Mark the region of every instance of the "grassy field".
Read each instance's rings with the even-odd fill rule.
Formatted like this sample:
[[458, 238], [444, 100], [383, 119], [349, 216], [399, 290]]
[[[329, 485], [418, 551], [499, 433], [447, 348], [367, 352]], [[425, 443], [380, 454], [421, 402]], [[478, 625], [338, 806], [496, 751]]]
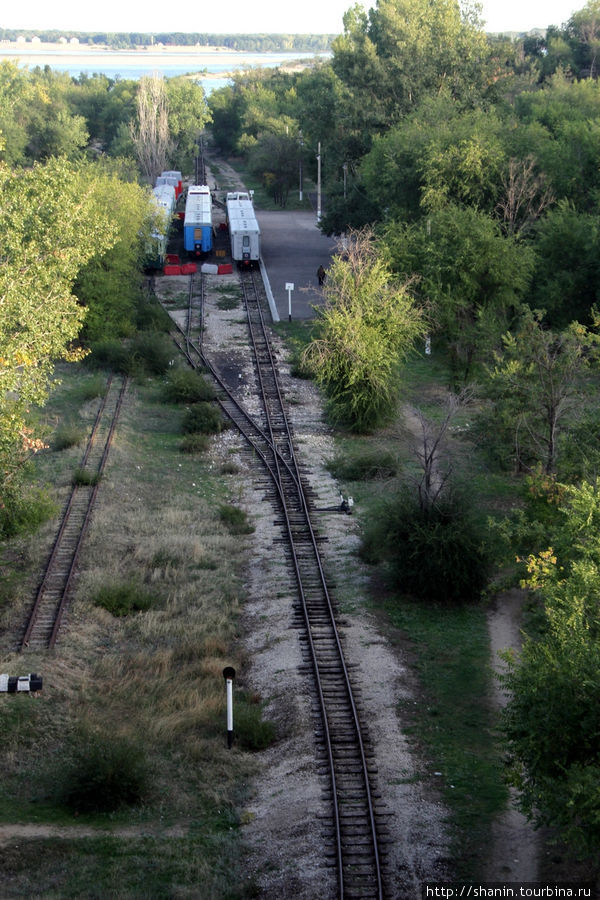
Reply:
[[[244, 658], [237, 644], [246, 538], [231, 532], [219, 510], [238, 507], [241, 490], [236, 465], [220, 465], [209, 453], [197, 455], [180, 452], [182, 407], [164, 402], [160, 380], [143, 378], [130, 383], [82, 561], [83, 567], [66, 626], [55, 653], [18, 655], [11, 650], [57, 526], [54, 519], [32, 538], [15, 540], [2, 547], [3, 562], [13, 575], [2, 584], [2, 671], [20, 674], [35, 670], [44, 676], [44, 693], [38, 697], [4, 695], [0, 712], [3, 777], [0, 783], [0, 822], [60, 826], [60, 837], [42, 834], [33, 845], [22, 839], [2, 850], [2, 897], [243, 897], [252, 895], [252, 886], [241, 869], [238, 818], [253, 765], [251, 750], [263, 737], [259, 698], [245, 694], [242, 680], [237, 703], [243, 708], [235, 749], [226, 750], [223, 667], [230, 664], [242, 671]], [[99, 401], [89, 398], [100, 378], [79, 367], [69, 367], [43, 415], [51, 448], [56, 433], [67, 421], [85, 434]], [[105, 811], [89, 810], [81, 798], [67, 803], [65, 787], [81, 778], [93, 781], [85, 766], [95, 758], [106, 779], [96, 788], [100, 794], [111, 784], [126, 793], [123, 776], [140, 764], [144, 777], [131, 803]], [[84, 444], [38, 454], [36, 473], [61, 508]], [[144, 610], [116, 616], [105, 607], [107, 595], [126, 604], [137, 598]], [[114, 747], [124, 752], [112, 760]]]

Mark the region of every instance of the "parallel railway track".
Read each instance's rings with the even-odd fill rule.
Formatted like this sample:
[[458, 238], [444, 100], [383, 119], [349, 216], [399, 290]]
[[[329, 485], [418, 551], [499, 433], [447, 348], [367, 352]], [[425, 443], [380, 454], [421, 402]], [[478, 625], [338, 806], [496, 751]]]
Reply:
[[[372, 782], [375, 773], [368, 762], [371, 756], [367, 737], [359, 719], [359, 711], [336, 622], [335, 605], [330, 593], [319, 550], [320, 536], [312, 525], [310, 491], [304, 482], [294, 449], [294, 441], [278, 379], [277, 369], [262, 311], [262, 289], [253, 273], [243, 273], [241, 281], [257, 382], [262, 400], [259, 418], [249, 414], [211, 362], [203, 344], [203, 288], [198, 289], [192, 275], [187, 329], [180, 329], [179, 345], [192, 366], [202, 365], [211, 372], [219, 387], [218, 402], [262, 462], [269, 475], [273, 500], [280, 517], [278, 521], [284, 531], [286, 552], [295, 577], [298, 598], [296, 611], [301, 630], [305, 659], [313, 674], [318, 717], [317, 740], [325, 763], [329, 785], [327, 792], [331, 805], [331, 854], [337, 868], [338, 898], [384, 898], [382, 834]], [[193, 316], [196, 317], [199, 337], [194, 338]]]
[[62, 515], [61, 523], [40, 584], [38, 588], [20, 646], [20, 651], [50, 649], [55, 646], [76, 573], [79, 554], [87, 532], [101, 477], [104, 470], [127, 384], [127, 379], [109, 376], [106, 392], [99, 407], [80, 466], [89, 476], [91, 484], [74, 484]]

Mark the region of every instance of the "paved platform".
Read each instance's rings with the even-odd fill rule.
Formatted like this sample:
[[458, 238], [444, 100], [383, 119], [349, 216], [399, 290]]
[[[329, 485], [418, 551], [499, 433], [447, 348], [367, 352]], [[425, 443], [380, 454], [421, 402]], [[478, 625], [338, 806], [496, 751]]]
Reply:
[[294, 289], [291, 294], [292, 319], [306, 319], [315, 317], [313, 307], [322, 304], [322, 296], [318, 287], [317, 270], [321, 264], [327, 270], [331, 256], [336, 251], [336, 240], [323, 235], [316, 225], [316, 213], [301, 211], [263, 211], [256, 209], [256, 215], [261, 231], [261, 253], [280, 320], [287, 321], [289, 316], [288, 293], [285, 288], [286, 283], [294, 283]]

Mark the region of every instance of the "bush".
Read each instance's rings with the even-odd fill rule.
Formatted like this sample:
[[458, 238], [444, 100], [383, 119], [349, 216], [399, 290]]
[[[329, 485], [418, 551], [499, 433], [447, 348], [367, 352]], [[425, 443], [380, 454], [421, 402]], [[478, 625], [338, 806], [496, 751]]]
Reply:
[[208, 435], [197, 433], [191, 433], [185, 435], [181, 443], [180, 448], [181, 452], [191, 454], [197, 454], [206, 452], [210, 445]]
[[398, 471], [398, 461], [391, 452], [373, 450], [361, 454], [335, 457], [327, 463], [327, 468], [335, 478], [344, 481], [362, 481], [395, 477]]
[[90, 377], [78, 387], [75, 392], [77, 398], [83, 403], [104, 395], [107, 386], [106, 377], [99, 373]]
[[96, 486], [100, 482], [102, 477], [100, 472], [94, 472], [84, 468], [79, 467], [73, 472], [72, 483], [75, 486]]
[[85, 359], [85, 363], [90, 367], [96, 369], [106, 369], [121, 374], [129, 374], [132, 370], [132, 364], [131, 355], [124, 343], [118, 340], [111, 339], [95, 342], [91, 346], [91, 352]]
[[252, 751], [261, 751], [270, 746], [275, 741], [275, 726], [271, 721], [262, 719], [262, 704], [244, 694], [235, 697], [234, 712], [234, 735], [237, 743], [241, 749]]
[[173, 359], [173, 345], [167, 335], [151, 331], [137, 333], [129, 342], [111, 339], [96, 342], [91, 345], [91, 354], [86, 357], [86, 364], [92, 368], [109, 370], [120, 374], [131, 375], [141, 372], [146, 372], [152, 374], [163, 375], [168, 371]]
[[41, 524], [57, 514], [57, 506], [44, 490], [36, 490], [19, 486], [14, 490], [4, 489], [0, 494], [0, 539], [10, 538], [19, 534], [34, 533]]
[[79, 426], [72, 424], [65, 424], [58, 427], [54, 433], [51, 443], [53, 451], [60, 451], [77, 445], [82, 441], [84, 436], [82, 430]]
[[136, 310], [136, 325], [139, 331], [168, 332], [171, 326], [171, 318], [157, 300], [150, 299], [146, 296], [142, 296]]
[[108, 735], [82, 732], [75, 740], [61, 793], [61, 801], [75, 812], [112, 812], [126, 805], [132, 805], [141, 801], [145, 793], [147, 781], [147, 767], [143, 751], [138, 745], [112, 734]]
[[114, 617], [122, 617], [137, 611], [145, 611], [151, 608], [155, 601], [155, 597], [138, 584], [134, 582], [102, 586], [93, 597], [94, 604], [108, 610]]
[[135, 363], [135, 367], [151, 374], [160, 375], [164, 374], [168, 371], [173, 359], [174, 353], [173, 343], [166, 334], [149, 331], [136, 334], [131, 342], [131, 354]]
[[488, 582], [490, 562], [482, 525], [474, 517], [465, 499], [456, 494], [440, 499], [432, 508], [425, 510], [421, 508], [416, 492], [404, 487], [396, 497], [377, 511], [367, 526], [360, 554], [369, 562], [383, 562], [389, 571], [393, 585], [403, 592], [419, 598], [449, 604], [477, 601]]
[[206, 434], [212, 434], [219, 433], [223, 427], [223, 421], [219, 411], [216, 407], [207, 402], [201, 402], [191, 407], [185, 414], [182, 424], [182, 430], [184, 434], [191, 434], [195, 433]]
[[232, 505], [224, 504], [219, 507], [219, 517], [221, 521], [227, 528], [231, 534], [240, 535], [253, 533], [255, 529], [253, 525], [249, 522], [245, 511]]
[[165, 401], [172, 403], [195, 403], [214, 399], [215, 391], [211, 384], [194, 370], [190, 369], [175, 369], [169, 373], [164, 390]]

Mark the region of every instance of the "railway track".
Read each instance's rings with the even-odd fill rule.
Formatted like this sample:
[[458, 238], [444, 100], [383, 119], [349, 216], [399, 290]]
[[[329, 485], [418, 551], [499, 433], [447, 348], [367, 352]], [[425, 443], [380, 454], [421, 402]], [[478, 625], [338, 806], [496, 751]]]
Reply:
[[20, 651], [50, 649], [55, 646], [76, 573], [79, 554], [87, 532], [101, 477], [104, 470], [127, 385], [127, 379], [110, 375], [106, 391], [97, 413], [79, 469], [86, 473], [86, 483], [74, 484], [64, 510], [56, 539], [45, 568], [41, 583], [38, 588], [20, 646]]
[[[284, 547], [296, 581], [298, 599], [296, 610], [306, 664], [313, 674], [315, 703], [318, 710], [317, 739], [328, 781], [327, 795], [332, 809], [328, 834], [332, 849], [329, 854], [337, 868], [338, 898], [383, 898], [383, 828], [378, 814], [377, 799], [372, 784], [375, 773], [369, 762], [371, 755], [368, 739], [359, 718], [359, 705], [355, 697], [336, 621], [335, 604], [330, 594], [319, 550], [321, 539], [311, 520], [311, 493], [303, 479], [294, 448], [294, 441], [277, 375], [277, 368], [263, 315], [262, 285], [253, 272], [240, 276], [257, 382], [262, 400], [260, 415], [250, 415], [211, 362], [203, 345], [203, 288], [195, 286], [191, 275], [187, 329], [180, 329], [179, 345], [192, 366], [202, 365], [211, 372], [219, 387], [218, 401], [223, 411], [237, 427], [268, 472], [272, 499], [279, 516], [278, 522], [285, 534]], [[198, 328], [198, 337], [194, 338], [194, 321]]]

